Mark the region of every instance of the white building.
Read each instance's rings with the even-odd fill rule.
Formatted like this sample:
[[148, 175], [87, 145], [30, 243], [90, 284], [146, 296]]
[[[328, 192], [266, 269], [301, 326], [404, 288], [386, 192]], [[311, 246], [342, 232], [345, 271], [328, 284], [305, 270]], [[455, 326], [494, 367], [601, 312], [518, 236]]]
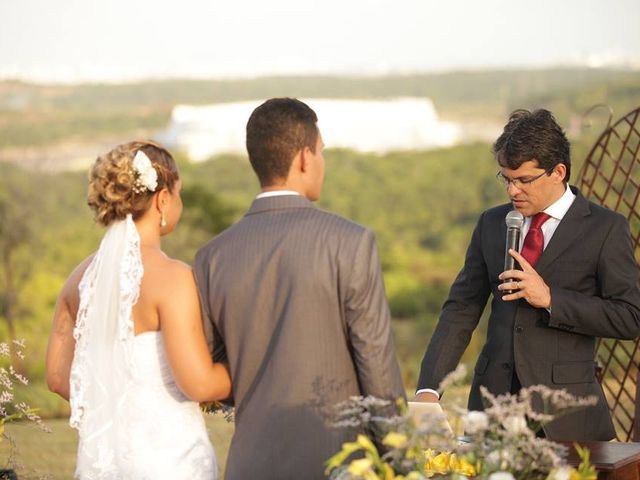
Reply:
[[[381, 153], [396, 150], [422, 150], [451, 146], [460, 141], [462, 136], [460, 125], [439, 120], [432, 102], [425, 98], [397, 98], [381, 100], [303, 99], [317, 113], [323, 138], [327, 148], [349, 148], [357, 151]], [[174, 109], [164, 140], [171, 148], [177, 148], [186, 152], [193, 161], [201, 161], [220, 153], [245, 153], [245, 127], [250, 114], [263, 101], [252, 101], [202, 106], [177, 105]]]

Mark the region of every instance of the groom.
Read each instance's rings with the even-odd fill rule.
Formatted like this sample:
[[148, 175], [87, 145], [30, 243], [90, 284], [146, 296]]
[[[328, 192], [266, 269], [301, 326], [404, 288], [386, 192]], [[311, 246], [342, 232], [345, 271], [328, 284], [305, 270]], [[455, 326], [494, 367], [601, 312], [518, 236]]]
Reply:
[[203, 305], [205, 328], [216, 360], [229, 362], [232, 379], [236, 424], [226, 466], [226, 479], [323, 479], [324, 462], [349, 439], [346, 432], [326, 426], [322, 410], [353, 395], [371, 395], [394, 400], [404, 395], [390, 328], [390, 321], [374, 236], [368, 229], [314, 207], [312, 202], [319, 198], [324, 178], [323, 144], [314, 111], [300, 100], [275, 97], [255, 109], [248, 122], [246, 141], [250, 162], [263, 188], [242, 220], [206, 244], [197, 254], [194, 269]]

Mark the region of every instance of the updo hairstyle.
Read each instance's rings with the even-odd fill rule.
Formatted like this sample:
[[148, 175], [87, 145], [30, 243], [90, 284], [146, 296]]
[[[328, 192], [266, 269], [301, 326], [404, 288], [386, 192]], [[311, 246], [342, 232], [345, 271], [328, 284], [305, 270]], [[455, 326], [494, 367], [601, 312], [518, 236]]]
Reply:
[[[109, 226], [112, 222], [124, 219], [129, 212], [135, 220], [145, 213], [151, 205], [151, 200], [154, 194], [166, 187], [171, 193], [179, 175], [175, 161], [170, 153], [161, 145], [153, 141], [134, 141], [117, 146], [109, 152], [97, 158], [89, 173], [89, 183], [87, 201], [89, 206], [94, 210], [96, 222], [104, 226]], [[149, 159], [157, 174], [157, 186], [154, 192], [145, 188], [141, 193], [135, 193], [134, 189], [136, 178], [136, 174], [132, 165], [134, 157], [139, 150], [143, 151]]]

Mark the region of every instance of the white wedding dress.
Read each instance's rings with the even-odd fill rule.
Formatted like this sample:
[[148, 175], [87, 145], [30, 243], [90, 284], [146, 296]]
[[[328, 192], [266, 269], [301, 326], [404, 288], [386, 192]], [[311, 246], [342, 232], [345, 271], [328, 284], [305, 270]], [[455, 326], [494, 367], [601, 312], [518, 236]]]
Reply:
[[126, 220], [111, 225], [80, 284], [80, 306], [74, 333], [76, 344], [70, 383], [71, 425], [79, 430], [79, 440], [76, 477], [83, 480], [149, 480], [168, 479], [211, 480], [217, 477], [216, 457], [208, 437], [202, 414], [197, 403], [189, 400], [177, 387], [171, 372], [160, 332], [147, 332], [134, 336], [133, 330], [132, 307], [136, 303], [143, 271], [140, 253], [139, 238], [135, 225], [129, 216]]

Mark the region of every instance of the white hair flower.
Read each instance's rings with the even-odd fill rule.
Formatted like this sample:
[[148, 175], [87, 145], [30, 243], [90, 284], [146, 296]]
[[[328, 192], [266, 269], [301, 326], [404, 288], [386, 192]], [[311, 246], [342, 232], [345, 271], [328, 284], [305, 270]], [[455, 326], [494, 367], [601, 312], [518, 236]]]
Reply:
[[157, 172], [153, 166], [149, 158], [142, 150], [138, 150], [133, 160], [132, 164], [135, 175], [134, 187], [133, 188], [134, 192], [138, 194], [142, 193], [146, 190], [153, 192], [157, 189]]

